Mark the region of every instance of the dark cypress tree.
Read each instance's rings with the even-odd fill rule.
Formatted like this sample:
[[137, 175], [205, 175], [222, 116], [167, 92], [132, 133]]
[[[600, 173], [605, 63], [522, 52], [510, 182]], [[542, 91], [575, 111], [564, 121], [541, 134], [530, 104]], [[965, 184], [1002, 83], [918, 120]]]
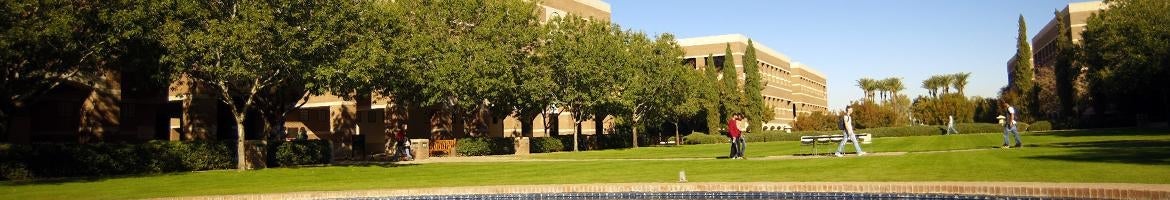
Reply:
[[762, 92], [762, 83], [758, 60], [756, 58], [756, 51], [753, 42], [749, 38], [743, 61], [745, 77], [744, 88], [744, 95], [746, 99], [744, 111], [749, 120], [749, 130], [757, 133], [762, 131], [762, 123], [764, 107]]
[[711, 84], [710, 88], [705, 96], [707, 100], [705, 107], [706, 111], [706, 118], [708, 130], [708, 134], [714, 135], [719, 133], [718, 131], [723, 122], [720, 118], [720, 96], [721, 84], [717, 84], [718, 76], [718, 72], [715, 65], [714, 56], [709, 54], [706, 58], [706, 65], [704, 68], [706, 82], [702, 84]]
[[734, 114], [742, 112], [741, 105], [742, 92], [739, 88], [738, 79], [738, 73], [734, 61], [734, 55], [733, 55], [729, 44], [727, 44], [725, 50], [724, 58], [722, 68], [722, 76], [721, 103], [722, 107], [721, 111], [722, 117], [722, 121], [727, 121]]

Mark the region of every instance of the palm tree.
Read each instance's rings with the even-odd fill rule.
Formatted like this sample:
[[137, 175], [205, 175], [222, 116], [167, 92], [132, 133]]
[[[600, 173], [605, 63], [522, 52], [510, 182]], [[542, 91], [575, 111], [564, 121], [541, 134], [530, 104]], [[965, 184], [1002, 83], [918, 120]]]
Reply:
[[970, 75], [969, 71], [968, 73], [957, 73], [952, 75], [953, 80], [952, 84], [955, 88], [959, 94], [964, 94], [965, 86], [968, 82], [968, 79]]
[[891, 97], [896, 97], [899, 92], [905, 89], [904, 85], [902, 83], [901, 78], [894, 77], [890, 77], [885, 79], [881, 81], [886, 88], [888, 92], [889, 92]]
[[937, 75], [933, 77], [937, 77], [939, 82], [937, 83], [938, 87], [942, 88], [944, 94], [946, 93], [950, 93], [950, 87], [954, 81], [954, 77], [949, 75]]
[[864, 92], [865, 97], [868, 99], [872, 99], [874, 95], [873, 93], [876, 89], [876, 82], [874, 79], [866, 78], [862, 78], [858, 80], [857, 81], [857, 86], [859, 86]]
[[926, 89], [931, 97], [937, 97], [939, 86], [938, 86], [940, 82], [939, 78], [937, 76], [933, 76], [931, 77], [926, 79], [922, 81], [922, 88]]

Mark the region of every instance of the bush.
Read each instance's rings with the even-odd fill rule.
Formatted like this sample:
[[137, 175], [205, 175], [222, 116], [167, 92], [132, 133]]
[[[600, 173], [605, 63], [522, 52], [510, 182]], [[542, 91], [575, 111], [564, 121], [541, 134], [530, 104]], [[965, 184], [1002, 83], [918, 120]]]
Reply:
[[52, 144], [6, 145], [0, 146], [0, 179], [17, 180], [36, 178], [120, 175], [218, 169], [224, 169], [234, 167], [235, 159], [234, 143], [210, 141], [202, 142], [179, 142], [154, 141], [142, 144]]
[[473, 137], [469, 138], [465, 138], [459, 139], [456, 143], [456, 151], [459, 155], [468, 156], [499, 155], [510, 154], [514, 154], [514, 140], [511, 138], [499, 138], [477, 137]]
[[551, 137], [534, 137], [530, 138], [530, 144], [531, 152], [536, 153], [545, 153], [562, 151], [564, 149], [564, 145], [561, 140]]
[[683, 137], [683, 144], [712, 144], [725, 143], [729, 142], [730, 138], [726, 136], [720, 135], [711, 135], [699, 132], [695, 132]]
[[1039, 121], [1033, 123], [1029, 125], [1027, 131], [1047, 131], [1052, 130], [1052, 125], [1050, 122], [1046, 121]]
[[270, 141], [267, 145], [267, 155], [268, 166], [272, 167], [305, 165], [316, 164], [328, 164], [332, 159], [332, 147], [328, 140], [299, 140], [297, 141]]
[[838, 125], [840, 118], [839, 114], [831, 113], [827, 113], [820, 111], [815, 111], [808, 114], [801, 114], [793, 124], [793, 129], [800, 131], [822, 131], [838, 129]]

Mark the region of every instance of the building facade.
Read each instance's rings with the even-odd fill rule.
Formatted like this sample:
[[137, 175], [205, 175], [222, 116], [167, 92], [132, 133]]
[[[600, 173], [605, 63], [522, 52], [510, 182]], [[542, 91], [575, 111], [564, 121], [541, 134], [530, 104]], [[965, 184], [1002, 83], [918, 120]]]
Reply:
[[[753, 40], [762, 81], [761, 85], [763, 89], [762, 93], [765, 104], [773, 108], [775, 118], [764, 122], [765, 129], [775, 130], [791, 126], [800, 114], [805, 114], [817, 111], [827, 112], [827, 77], [811, 67], [793, 61], [785, 55], [768, 47], [761, 43]], [[743, 69], [743, 56], [747, 48], [748, 37], [738, 34], [722, 35], [680, 39], [678, 43], [685, 50], [684, 62], [693, 64], [696, 69], [703, 69], [710, 67], [723, 68], [723, 62], [726, 56], [733, 58], [741, 87], [745, 77]], [[706, 60], [710, 54], [716, 66], [706, 66]], [[725, 55], [725, 48], [729, 45], [733, 55]]]

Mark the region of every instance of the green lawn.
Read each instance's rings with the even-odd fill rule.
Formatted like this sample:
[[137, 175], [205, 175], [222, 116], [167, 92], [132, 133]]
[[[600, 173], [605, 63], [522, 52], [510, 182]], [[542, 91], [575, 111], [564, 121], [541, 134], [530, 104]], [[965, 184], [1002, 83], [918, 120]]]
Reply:
[[[758, 159], [763, 156], [788, 155], [799, 152], [801, 147], [791, 142], [749, 143], [749, 160], [591, 160], [532, 162], [467, 163], [444, 163], [413, 165], [334, 166], [291, 169], [270, 169], [244, 172], [218, 171], [149, 176], [28, 183], [0, 183], [0, 199], [114, 199], [225, 194], [287, 192], [313, 190], [342, 190], [515, 184], [642, 182], [675, 182], [679, 170], [686, 170], [691, 182], [731, 181], [1013, 181], [1036, 182], [1106, 182], [1170, 184], [1170, 150], [1170, 131], [1123, 131], [1056, 132], [1024, 135], [1027, 147], [1020, 149], [991, 149], [1000, 143], [1001, 133], [875, 139], [874, 144], [862, 146], [872, 152], [912, 152], [963, 149], [987, 149], [983, 150], [933, 153], [910, 153], [905, 155], [785, 160]], [[620, 150], [534, 155], [534, 159], [659, 158], [712, 158], [726, 155], [727, 145], [695, 145], [680, 147], [660, 147]]]

